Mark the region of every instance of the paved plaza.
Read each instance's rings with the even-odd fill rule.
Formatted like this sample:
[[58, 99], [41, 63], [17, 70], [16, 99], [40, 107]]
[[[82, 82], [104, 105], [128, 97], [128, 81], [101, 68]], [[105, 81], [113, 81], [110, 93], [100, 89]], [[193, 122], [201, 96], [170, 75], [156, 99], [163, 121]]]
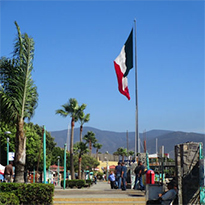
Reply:
[[56, 187], [54, 193], [54, 205], [66, 205], [75, 204], [88, 205], [88, 204], [95, 205], [93, 204], [100, 205], [118, 204], [133, 205], [144, 205], [146, 204], [145, 199], [145, 193], [141, 191], [128, 189], [125, 191], [113, 189], [110, 188], [110, 184], [106, 182], [98, 182], [97, 184], [93, 184], [90, 188], [78, 189], [65, 189], [65, 190], [59, 187]]

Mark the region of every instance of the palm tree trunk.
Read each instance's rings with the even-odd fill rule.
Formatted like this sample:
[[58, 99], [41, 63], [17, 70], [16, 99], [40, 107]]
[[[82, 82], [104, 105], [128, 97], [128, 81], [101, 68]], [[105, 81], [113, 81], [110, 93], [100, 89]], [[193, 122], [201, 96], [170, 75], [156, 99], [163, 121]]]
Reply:
[[89, 142], [89, 150], [90, 150], [89, 154], [91, 157], [92, 148], [92, 144], [90, 140]]
[[23, 132], [24, 123], [23, 119], [20, 119], [19, 123], [17, 125], [16, 140], [16, 144], [15, 161], [15, 182], [22, 183], [24, 182], [24, 170], [26, 155], [26, 137], [24, 131]]
[[80, 154], [78, 161], [79, 161], [78, 172], [78, 178], [81, 179], [81, 159], [82, 159]]
[[82, 142], [82, 136], [83, 126], [81, 124], [80, 129], [80, 142]]
[[[78, 175], [79, 179], [83, 178], [81, 176], [81, 158], [80, 156], [79, 162]], [[81, 124], [80, 129], [80, 142], [82, 142], [82, 135], [83, 127]]]
[[73, 154], [73, 146], [74, 132], [74, 125], [75, 121], [74, 123], [74, 118], [72, 118], [71, 123], [71, 131], [70, 146], [70, 165], [71, 169], [70, 167], [71, 171], [70, 169], [71, 174], [71, 178], [73, 181], [74, 177], [74, 169]]
[[124, 155], [122, 155], [122, 162], [124, 162]]
[[98, 161], [98, 149], [96, 149], [96, 158]]

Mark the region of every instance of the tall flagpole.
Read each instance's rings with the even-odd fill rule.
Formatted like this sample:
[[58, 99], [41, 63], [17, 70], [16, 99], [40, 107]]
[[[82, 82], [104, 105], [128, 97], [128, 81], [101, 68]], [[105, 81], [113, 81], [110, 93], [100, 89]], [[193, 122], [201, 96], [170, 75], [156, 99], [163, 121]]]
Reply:
[[140, 153], [140, 143], [139, 138], [138, 123], [138, 90], [137, 86], [138, 88], [137, 84], [138, 80], [137, 82], [137, 42], [136, 27], [136, 19], [134, 20], [135, 26], [135, 83], [136, 99], [136, 123], [135, 128], [136, 126], [135, 135], [135, 157], [137, 153]]

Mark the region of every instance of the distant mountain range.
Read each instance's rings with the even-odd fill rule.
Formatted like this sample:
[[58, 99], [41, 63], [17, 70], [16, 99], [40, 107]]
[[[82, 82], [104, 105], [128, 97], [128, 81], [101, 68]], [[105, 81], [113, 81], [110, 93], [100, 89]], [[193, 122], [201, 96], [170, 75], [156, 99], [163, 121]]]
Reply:
[[[152, 130], [147, 132], [141, 133], [139, 134], [141, 142], [140, 144], [141, 152], [144, 152], [143, 143], [146, 138], [146, 144], [147, 150], [149, 154], [156, 153], [156, 143], [158, 148], [158, 153], [160, 147], [164, 145], [165, 153], [169, 153], [170, 157], [174, 159], [174, 149], [175, 145], [191, 141], [196, 142], [202, 142], [204, 145], [205, 139], [205, 134], [194, 133], [190, 133], [179, 131], [156, 130]], [[103, 145], [99, 151], [103, 153], [107, 151], [111, 154], [117, 150], [117, 148], [122, 147], [127, 148], [127, 134], [128, 136], [128, 149], [134, 151], [135, 136], [135, 132], [128, 132], [128, 134], [125, 132], [117, 132], [100, 130], [92, 127], [83, 127], [83, 136], [89, 131], [95, 132], [95, 136], [99, 143]], [[68, 129], [60, 131], [52, 131], [51, 134], [58, 146], [63, 148], [65, 143], [67, 142], [67, 137]], [[74, 128], [74, 143], [80, 140], [80, 128]], [[95, 152], [95, 149], [92, 150]]]

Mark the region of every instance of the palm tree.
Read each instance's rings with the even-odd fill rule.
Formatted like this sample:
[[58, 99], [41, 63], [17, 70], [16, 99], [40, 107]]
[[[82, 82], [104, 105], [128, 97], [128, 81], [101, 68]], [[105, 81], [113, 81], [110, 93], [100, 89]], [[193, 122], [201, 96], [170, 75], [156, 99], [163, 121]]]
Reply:
[[29, 38], [27, 34], [21, 34], [20, 29], [16, 21], [15, 23], [18, 33], [18, 37], [15, 42], [13, 59], [1, 58], [0, 63], [0, 79], [1, 85], [0, 90], [1, 116], [4, 121], [16, 127], [15, 152], [15, 182], [24, 182], [24, 169], [26, 157], [26, 138], [24, 130], [24, 120], [26, 119], [30, 120], [34, 113], [34, 111], [37, 106], [38, 96], [37, 92], [37, 88], [34, 84], [31, 73], [33, 69], [34, 49], [34, 42], [32, 38]]
[[116, 152], [112, 154], [122, 156], [122, 162], [124, 162], [124, 157], [128, 155], [127, 150], [126, 148], [121, 147], [119, 148], [118, 148]]
[[[82, 135], [83, 127], [84, 123], [88, 122], [90, 119], [90, 114], [86, 114], [86, 116], [83, 109], [79, 114], [80, 128], [80, 142], [82, 142]], [[81, 159], [80, 157], [79, 164], [79, 170], [81, 170]], [[79, 179], [81, 179], [81, 177], [79, 174]]]
[[74, 132], [74, 128], [75, 122], [77, 122], [79, 117], [79, 113], [83, 110], [85, 109], [86, 105], [84, 104], [83, 103], [80, 107], [78, 104], [77, 100], [73, 98], [70, 98], [68, 103], [62, 105], [63, 109], [60, 109], [56, 110], [56, 114], [60, 114], [61, 116], [66, 117], [69, 115], [70, 115], [71, 119], [71, 130], [70, 147], [70, 161], [71, 171], [70, 169], [71, 175], [71, 179], [74, 179], [74, 171], [73, 154], [73, 148]]
[[78, 142], [74, 144], [74, 153], [77, 154], [78, 154], [78, 176], [80, 180], [81, 178], [81, 165], [82, 155], [87, 153], [88, 152], [88, 148], [86, 144], [87, 143], [80, 142]]
[[84, 123], [88, 122], [90, 119], [90, 114], [88, 114], [84, 115], [86, 114], [82, 111], [79, 115], [80, 127], [80, 142], [82, 142], [82, 135], [83, 127]]
[[97, 141], [97, 139], [95, 137], [95, 133], [91, 132], [93, 131], [88, 131], [87, 133], [83, 138], [86, 142], [87, 143], [89, 144], [90, 154], [89, 152], [90, 156], [92, 152], [92, 145], [96, 143]]
[[134, 151], [130, 150], [132, 151], [129, 151], [128, 154], [129, 156], [133, 156], [134, 155]]
[[101, 150], [102, 144], [98, 143], [97, 144], [96, 142], [93, 146], [95, 149], [96, 147], [96, 159], [98, 159], [98, 152], [100, 148]]
[[[128, 156], [132, 158], [131, 159], [132, 161], [134, 159], [135, 161], [134, 153], [135, 152], [131, 150], [128, 152]], [[128, 159], [130, 160], [130, 158]]]

